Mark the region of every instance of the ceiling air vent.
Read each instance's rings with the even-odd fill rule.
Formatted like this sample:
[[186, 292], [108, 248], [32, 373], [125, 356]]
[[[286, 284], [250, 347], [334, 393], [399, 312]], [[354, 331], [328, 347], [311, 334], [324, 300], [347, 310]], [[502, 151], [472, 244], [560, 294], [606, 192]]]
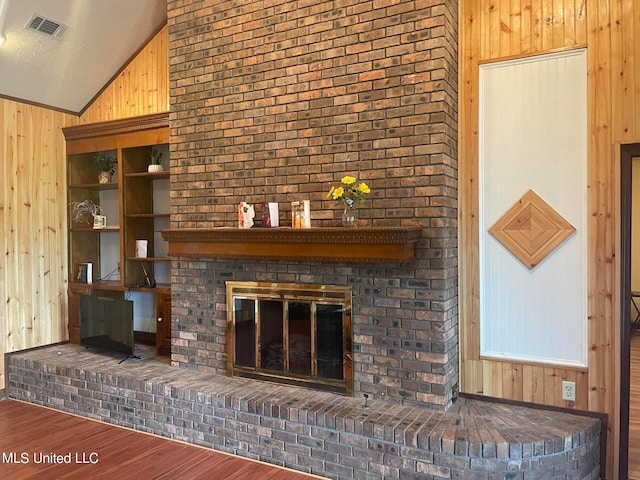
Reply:
[[44, 35], [58, 39], [60, 39], [66, 30], [65, 26], [55, 21], [36, 14], [32, 18], [25, 27], [29, 30], [35, 31]]

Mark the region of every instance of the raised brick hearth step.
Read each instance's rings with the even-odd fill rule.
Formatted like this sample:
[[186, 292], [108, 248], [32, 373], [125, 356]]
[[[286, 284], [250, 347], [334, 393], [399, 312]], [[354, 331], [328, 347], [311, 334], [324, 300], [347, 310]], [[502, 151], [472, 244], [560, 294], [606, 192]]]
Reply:
[[513, 479], [599, 479], [600, 421], [595, 418], [474, 400], [460, 400], [446, 412], [374, 401], [365, 403], [363, 399], [239, 378], [228, 378], [171, 366], [159, 358], [131, 359], [119, 364], [119, 357], [96, 353], [74, 344], [63, 344], [6, 355], [8, 396], [115, 424], [194, 443], [219, 450], [336, 479], [461, 479], [484, 480]]

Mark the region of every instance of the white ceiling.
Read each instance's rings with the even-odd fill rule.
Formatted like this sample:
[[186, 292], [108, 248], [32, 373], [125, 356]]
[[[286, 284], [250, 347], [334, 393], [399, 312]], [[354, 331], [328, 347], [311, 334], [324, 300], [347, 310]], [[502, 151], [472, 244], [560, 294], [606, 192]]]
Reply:
[[[0, 97], [7, 97], [71, 112], [80, 112], [123, 66], [166, 21], [167, 7], [166, 0], [0, 0], [0, 33], [6, 34], [7, 42], [0, 46]], [[67, 28], [59, 40], [25, 28], [35, 14], [40, 15], [63, 25]]]

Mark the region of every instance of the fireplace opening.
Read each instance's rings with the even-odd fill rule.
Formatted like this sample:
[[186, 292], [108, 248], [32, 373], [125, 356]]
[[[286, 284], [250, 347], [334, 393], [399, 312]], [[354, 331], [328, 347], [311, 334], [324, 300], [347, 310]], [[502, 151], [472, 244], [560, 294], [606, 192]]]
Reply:
[[228, 348], [227, 369], [230, 376], [240, 376], [303, 386], [352, 395], [351, 289], [347, 287], [246, 282], [227, 282], [227, 334]]

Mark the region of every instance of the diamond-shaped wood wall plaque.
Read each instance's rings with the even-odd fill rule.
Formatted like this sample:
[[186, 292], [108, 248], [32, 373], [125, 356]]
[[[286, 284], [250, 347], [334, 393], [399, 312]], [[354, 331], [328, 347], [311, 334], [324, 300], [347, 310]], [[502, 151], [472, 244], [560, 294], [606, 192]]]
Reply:
[[488, 230], [494, 237], [529, 269], [533, 269], [575, 231], [575, 228], [534, 192], [530, 190]]

